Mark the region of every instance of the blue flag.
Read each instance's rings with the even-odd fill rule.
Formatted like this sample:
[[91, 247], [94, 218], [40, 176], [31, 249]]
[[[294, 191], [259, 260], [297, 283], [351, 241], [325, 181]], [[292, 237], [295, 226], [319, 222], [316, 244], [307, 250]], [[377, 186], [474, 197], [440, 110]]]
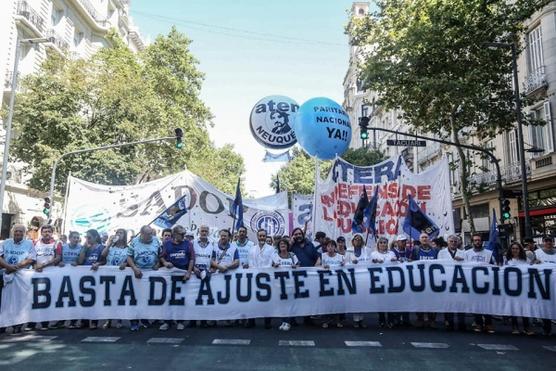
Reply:
[[369, 204], [368, 196], [367, 195], [365, 185], [363, 185], [363, 190], [352, 219], [352, 233], [363, 233], [363, 224], [365, 215], [365, 211]]
[[365, 210], [365, 215], [367, 218], [367, 229], [372, 235], [376, 237], [376, 214], [378, 203], [378, 186], [376, 186], [374, 194]]
[[187, 213], [186, 195], [184, 195], [178, 199], [178, 200], [165, 210], [155, 219], [153, 223], [157, 226], [163, 228], [171, 228], [178, 222], [181, 217]]
[[495, 210], [493, 208], [493, 212], [492, 219], [489, 234], [489, 239], [486, 248], [492, 252], [497, 263], [498, 261], [498, 242], [497, 244], [498, 236], [498, 232], [496, 216]]
[[243, 226], [243, 206], [241, 193], [240, 186], [240, 178], [238, 178], [238, 180], [236, 188], [236, 193], [235, 198], [232, 205], [232, 216], [233, 216], [235, 220], [235, 224], [232, 228], [236, 230]]
[[421, 209], [410, 194], [408, 197], [408, 211], [403, 225], [403, 229], [405, 233], [415, 240], [419, 240], [421, 233], [427, 233], [431, 239], [437, 237], [440, 231], [436, 225]]

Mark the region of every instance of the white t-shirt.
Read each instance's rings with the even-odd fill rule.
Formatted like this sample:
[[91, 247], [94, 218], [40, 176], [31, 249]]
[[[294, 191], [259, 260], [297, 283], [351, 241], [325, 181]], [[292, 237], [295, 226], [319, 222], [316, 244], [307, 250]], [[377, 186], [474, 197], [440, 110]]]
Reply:
[[275, 253], [276, 249], [269, 245], [265, 243], [262, 248], [258, 245], [256, 245], [251, 248], [249, 260], [249, 268], [266, 268], [272, 266], [272, 260]]
[[553, 254], [549, 254], [545, 252], [542, 248], [538, 248], [534, 253], [537, 260], [538, 260], [542, 263], [545, 263], [556, 264], [556, 250]]
[[446, 246], [445, 248], [441, 249], [438, 253], [437, 259], [440, 260], [447, 260], [452, 261], [450, 260], [455, 260], [455, 257], [458, 257], [463, 259], [463, 260], [467, 259], [465, 257], [465, 250], [456, 249], [454, 253], [450, 251]]
[[277, 265], [280, 267], [291, 267], [298, 264], [298, 259], [295, 254], [291, 253], [289, 253], [289, 257], [287, 258], [282, 258], [276, 251], [272, 257], [272, 260], [273, 264]]
[[36, 263], [43, 265], [51, 262], [55, 257], [56, 246], [57, 242], [53, 240], [49, 243], [45, 243], [40, 239], [35, 242], [36, 259]]
[[396, 259], [396, 254], [392, 251], [388, 250], [385, 252], [379, 252], [378, 250], [376, 251], [371, 252], [371, 260], [377, 261], [374, 263], [376, 264], [380, 264], [391, 263], [393, 259]]
[[255, 246], [253, 242], [249, 240], [246, 240], [243, 244], [238, 241], [233, 242], [232, 245], [235, 246], [238, 252], [239, 256], [240, 264], [240, 268], [245, 264], [249, 264], [249, 260], [251, 252], [251, 251]]
[[478, 251], [476, 251], [472, 248], [466, 251], [465, 252], [465, 261], [469, 262], [473, 262], [479, 264], [490, 264], [492, 261], [492, 251], [488, 250], [484, 248]]
[[506, 260], [505, 265], [512, 266], [529, 265], [529, 263], [525, 260], [517, 259], [513, 258], [509, 260]]
[[344, 256], [342, 255], [337, 253], [333, 256], [329, 256], [328, 252], [327, 254], [323, 254], [321, 257], [321, 265], [324, 266], [334, 267], [341, 266], [344, 261]]
[[369, 248], [367, 247], [363, 247], [359, 256], [356, 256], [354, 250], [350, 250], [346, 251], [346, 253], [345, 260], [346, 264], [356, 264], [363, 265], [369, 263], [371, 260], [371, 252]]
[[194, 240], [193, 245], [195, 256], [195, 266], [199, 269], [209, 269], [211, 263], [212, 257], [214, 250], [214, 243], [209, 240], [205, 244], [198, 240]]
[[217, 264], [222, 264], [228, 266], [233, 263], [235, 259], [239, 259], [239, 256], [236, 245], [231, 243], [227, 249], [221, 249], [216, 243], [213, 250], [213, 256]]

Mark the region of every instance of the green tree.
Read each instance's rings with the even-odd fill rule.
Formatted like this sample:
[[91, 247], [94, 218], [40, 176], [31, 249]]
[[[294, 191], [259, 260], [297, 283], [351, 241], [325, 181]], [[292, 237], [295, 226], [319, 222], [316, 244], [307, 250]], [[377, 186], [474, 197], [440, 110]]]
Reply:
[[[294, 147], [292, 153], [293, 159], [282, 167], [272, 178], [270, 186], [276, 190], [277, 184], [276, 174], [279, 177], [281, 190], [286, 190], [291, 194], [313, 194], [315, 186], [315, 160], [298, 147]], [[369, 166], [381, 162], [384, 158], [383, 154], [377, 151], [369, 150], [365, 148], [353, 149], [349, 148], [344, 154], [342, 158], [353, 164], [361, 166]], [[332, 166], [333, 161], [320, 161], [320, 172], [323, 179], [327, 176]]]
[[28, 172], [32, 175], [29, 183], [32, 187], [42, 190], [48, 189], [50, 172], [54, 161], [63, 153], [78, 149], [172, 135], [176, 126], [184, 129], [184, 150], [175, 150], [173, 143], [143, 145], [74, 156], [61, 162], [58, 171], [56, 189], [62, 190], [68, 173], [90, 181], [111, 184], [127, 184], [159, 177], [188, 168], [221, 189], [229, 192], [234, 190], [237, 175], [244, 171], [243, 159], [229, 146], [217, 149], [209, 139], [207, 129], [212, 115], [199, 97], [203, 76], [197, 69], [197, 62], [189, 50], [190, 40], [173, 28], [167, 36], [160, 36], [143, 51], [137, 54], [131, 52], [117, 35], [111, 34], [111, 47], [101, 49], [89, 59], [71, 60], [55, 54], [50, 54], [38, 73], [25, 78], [23, 88], [17, 99], [14, 126], [18, 136], [13, 145], [14, 158], [26, 164]]
[[[352, 18], [347, 28], [353, 44], [363, 47], [360, 75], [366, 88], [380, 93], [379, 103], [387, 109], [400, 109], [404, 112], [403, 119], [418, 130], [450, 138], [457, 143], [473, 134], [482, 142], [512, 127], [515, 120], [513, 92], [511, 78], [511, 55], [509, 49], [490, 49], [485, 45], [492, 42], [515, 43], [520, 50], [524, 28], [523, 22], [550, 1], [544, 0], [377, 0], [378, 12], [363, 18]], [[461, 174], [462, 194], [468, 216], [470, 191], [468, 181], [468, 159], [458, 146]], [[473, 232], [474, 223], [470, 220]]]

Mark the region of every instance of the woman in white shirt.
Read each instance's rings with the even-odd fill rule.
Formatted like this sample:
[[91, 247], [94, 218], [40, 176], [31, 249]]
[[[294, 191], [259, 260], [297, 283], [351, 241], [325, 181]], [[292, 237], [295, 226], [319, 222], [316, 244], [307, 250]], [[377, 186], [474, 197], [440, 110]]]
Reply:
[[[272, 266], [275, 268], [285, 268], [294, 269], [299, 266], [299, 262], [295, 254], [290, 251], [290, 244], [289, 239], [283, 237], [278, 243], [278, 247], [276, 252], [272, 258]], [[280, 326], [279, 325], [279, 330], [284, 331], [289, 331], [291, 327], [292, 318], [282, 318], [282, 322]]]
[[[323, 251], [321, 255], [316, 262], [315, 266], [321, 266], [323, 269], [328, 270], [339, 268], [345, 265], [344, 255], [342, 255], [337, 252], [337, 246], [336, 241], [332, 240], [328, 240], [323, 246]], [[330, 316], [323, 316], [324, 321], [322, 324], [322, 328], [327, 328], [331, 325], [336, 324], [336, 327], [340, 328], [344, 326], [341, 319], [342, 314], [337, 314]]]
[[[384, 237], [380, 237], [377, 242], [377, 250], [371, 253], [371, 259], [372, 263], [377, 264], [390, 264], [397, 261], [396, 255], [393, 251], [389, 250], [388, 240]], [[386, 327], [391, 328], [393, 327], [392, 322], [393, 317], [392, 313], [379, 312], [379, 325], [381, 328]]]
[[[346, 251], [345, 262], [346, 265], [367, 265], [370, 261], [370, 252], [368, 248], [364, 244], [364, 240], [361, 234], [355, 234], [352, 238], [351, 242], [352, 248]], [[364, 317], [362, 313], [353, 313], [353, 328], [367, 328], [367, 326], [364, 322]]]
[[[505, 266], [520, 266], [529, 265], [527, 258], [526, 252], [523, 247], [519, 242], [513, 241], [508, 249], [505, 258]], [[530, 329], [529, 324], [530, 322], [528, 317], [522, 317], [523, 329], [523, 333], [529, 336], [534, 335], [536, 333]], [[512, 327], [512, 334], [520, 335], [518, 324], [518, 319], [515, 315], [511, 317]]]

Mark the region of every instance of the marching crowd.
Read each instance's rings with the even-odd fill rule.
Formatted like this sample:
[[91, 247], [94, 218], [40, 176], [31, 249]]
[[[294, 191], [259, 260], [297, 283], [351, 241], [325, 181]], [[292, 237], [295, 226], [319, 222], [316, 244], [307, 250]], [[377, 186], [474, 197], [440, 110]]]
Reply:
[[[33, 269], [40, 272], [48, 267], [85, 265], [96, 271], [101, 265], [117, 266], [121, 269], [130, 268], [136, 278], [141, 278], [144, 270], [177, 268], [185, 271], [183, 279], [187, 281], [194, 275], [201, 279], [218, 272], [222, 273], [238, 269], [253, 267], [261, 268], [278, 267], [291, 269], [316, 266], [328, 269], [349, 265], [366, 264], [387, 264], [436, 259], [487, 264], [521, 265], [541, 263], [556, 264], [556, 251], [553, 237], [547, 236], [543, 238], [543, 245], [537, 248], [533, 240], [526, 240], [523, 245], [516, 241], [512, 242], [501, 260], [497, 262], [491, 251], [485, 248], [480, 234], [473, 234], [471, 246], [463, 246], [460, 237], [451, 234], [446, 241], [442, 238], [431, 240], [426, 233], [422, 233], [418, 241], [409, 242], [407, 236], [399, 235], [393, 242], [383, 237], [378, 238], [375, 249], [368, 247], [362, 235], [355, 234], [349, 244], [343, 236], [331, 240], [322, 232], [315, 233], [315, 243], [306, 238], [304, 229], [295, 228], [290, 236], [268, 236], [265, 230], [257, 230], [257, 242], [249, 241], [246, 227], [241, 227], [233, 237], [229, 230], [220, 230], [217, 242], [209, 239], [209, 226], [200, 226], [198, 236], [194, 236], [181, 226], [162, 230], [160, 238], [151, 226], [143, 226], [138, 235], [129, 240], [126, 229], [118, 229], [113, 236], [102, 235], [95, 229], [88, 230], [83, 238], [78, 232], [71, 232], [57, 240], [53, 237], [53, 228], [49, 225], [41, 226], [39, 239], [35, 241], [26, 238], [26, 228], [22, 225], [14, 225], [11, 238], [0, 243], [0, 268], [11, 274], [21, 269]], [[380, 327], [437, 327], [437, 313], [416, 313], [414, 322], [410, 322], [410, 313], [378, 313]], [[332, 326], [343, 327], [346, 321], [346, 315], [335, 315], [306, 317], [302, 320], [307, 324], [317, 324], [325, 328]], [[465, 315], [461, 313], [444, 313], [444, 324], [448, 330], [466, 330]], [[489, 315], [474, 315], [473, 331], [494, 333], [493, 317]], [[533, 335], [532, 322], [538, 319], [521, 318], [523, 331], [519, 331], [519, 318], [510, 317], [513, 333]], [[44, 329], [64, 326], [64, 320], [53, 323], [33, 323], [17, 326], [11, 330], [15, 333], [28, 329]], [[99, 324], [96, 320], [73, 320], [68, 323], [69, 328], [88, 327], [95, 330]], [[363, 313], [352, 314], [352, 323], [355, 328], [366, 328]], [[298, 323], [292, 318], [281, 318], [279, 330], [287, 331]], [[131, 332], [150, 326], [150, 322], [133, 320], [130, 326]], [[255, 326], [254, 318], [242, 321], [225, 321], [225, 325]], [[542, 326], [544, 335], [550, 335], [552, 324], [550, 320], [542, 319]], [[122, 327], [120, 319], [104, 322], [104, 327]], [[161, 331], [168, 330], [172, 323], [161, 320], [158, 326]], [[200, 321], [200, 327], [216, 326], [216, 321]], [[186, 328], [184, 321], [176, 321], [177, 331]], [[271, 328], [272, 318], [264, 318], [264, 327]], [[188, 327], [197, 327], [197, 321], [189, 321]]]

